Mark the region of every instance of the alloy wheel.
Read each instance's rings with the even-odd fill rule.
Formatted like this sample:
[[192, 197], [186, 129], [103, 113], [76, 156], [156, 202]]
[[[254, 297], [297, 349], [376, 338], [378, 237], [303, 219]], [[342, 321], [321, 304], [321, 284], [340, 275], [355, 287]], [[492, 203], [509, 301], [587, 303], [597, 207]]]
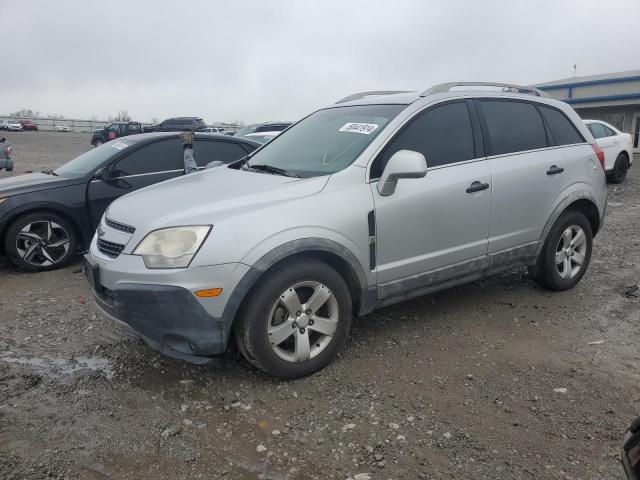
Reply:
[[585, 260], [587, 245], [586, 236], [583, 229], [576, 225], [572, 225], [565, 230], [559, 240], [556, 249], [555, 262], [558, 272], [563, 279], [569, 279], [574, 277], [580, 271]]
[[44, 267], [54, 265], [58, 263], [65, 258], [70, 246], [70, 235], [65, 228], [53, 221], [45, 220], [30, 223], [23, 227], [18, 234], [16, 240], [16, 248], [19, 255], [26, 263], [39, 267]]
[[291, 286], [281, 293], [271, 309], [268, 318], [268, 338], [272, 349], [281, 359], [291, 362], [302, 362], [314, 357], [324, 350], [330, 343], [338, 326], [339, 316], [338, 302], [335, 296], [327, 286], [315, 281], [304, 281]]

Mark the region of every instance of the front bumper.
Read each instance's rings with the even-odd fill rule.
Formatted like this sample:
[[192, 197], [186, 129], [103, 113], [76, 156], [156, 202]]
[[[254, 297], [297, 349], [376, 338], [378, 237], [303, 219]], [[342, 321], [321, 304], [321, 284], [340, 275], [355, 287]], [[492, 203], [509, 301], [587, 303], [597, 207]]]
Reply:
[[[194, 363], [204, 363], [208, 361], [208, 356], [222, 353], [227, 347], [235, 310], [226, 308], [238, 282], [250, 268], [240, 263], [171, 270], [150, 270], [145, 268], [140, 256], [122, 255], [115, 259], [102, 259], [94, 253], [94, 244], [90, 253], [85, 255], [85, 270], [97, 305], [107, 316], [132, 328], [153, 348], [164, 354]], [[195, 296], [194, 290], [222, 287], [224, 292], [218, 297], [200, 298]]]

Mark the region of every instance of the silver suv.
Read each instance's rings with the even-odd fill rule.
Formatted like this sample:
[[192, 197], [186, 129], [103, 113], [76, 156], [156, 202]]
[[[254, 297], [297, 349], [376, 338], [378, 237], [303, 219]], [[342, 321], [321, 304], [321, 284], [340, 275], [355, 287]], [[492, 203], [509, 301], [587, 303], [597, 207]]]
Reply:
[[572, 288], [584, 275], [591, 257], [593, 237], [601, 227], [606, 204], [604, 156], [585, 125], [571, 107], [531, 88], [499, 84], [449, 83], [420, 92], [369, 92], [353, 95], [307, 116], [268, 144], [235, 163], [175, 179], [123, 196], [111, 205], [102, 220], [86, 258], [86, 271], [98, 305], [107, 315], [132, 327], [153, 347], [168, 355], [199, 363], [225, 350], [232, 337], [251, 364], [273, 375], [290, 378], [311, 374], [329, 363], [345, 342], [353, 315], [484, 277], [518, 265], [527, 265], [532, 278], [544, 288], [557, 291]]

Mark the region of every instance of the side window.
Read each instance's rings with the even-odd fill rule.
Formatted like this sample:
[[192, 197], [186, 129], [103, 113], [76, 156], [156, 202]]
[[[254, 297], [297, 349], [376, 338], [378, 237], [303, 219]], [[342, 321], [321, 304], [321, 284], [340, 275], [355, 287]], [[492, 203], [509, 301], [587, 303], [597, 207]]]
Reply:
[[607, 136], [605, 129], [605, 128], [602, 124], [598, 123], [592, 123], [587, 126], [593, 135], [595, 139], [602, 138]]
[[479, 103], [487, 126], [492, 155], [497, 155], [543, 148], [548, 146], [543, 122], [534, 104], [517, 101], [491, 100], [481, 100]]
[[606, 136], [615, 136], [616, 134], [613, 130], [608, 127], [603, 125], [604, 128], [606, 133]]
[[221, 161], [225, 163], [229, 163], [247, 155], [247, 153], [240, 145], [231, 142], [213, 141], [205, 141], [199, 140], [194, 143], [194, 154], [198, 167], [203, 167], [213, 161]]
[[463, 102], [454, 102], [431, 108], [413, 118], [409, 122], [385, 148], [372, 164], [370, 178], [379, 178], [392, 155], [401, 150], [410, 150], [422, 153], [426, 157], [428, 168], [458, 162], [475, 158], [473, 131], [467, 105]]
[[119, 129], [119, 124], [113, 124], [108, 127], [107, 126], [107, 131], [110, 132], [118, 133]]
[[184, 169], [183, 153], [178, 139], [168, 139], [146, 145], [136, 150], [129, 155], [122, 159], [115, 165], [114, 176], [118, 177], [174, 170]]
[[553, 108], [537, 105], [550, 129], [557, 145], [567, 145], [579, 143], [583, 143], [584, 140], [571, 121], [561, 112]]
[[132, 133], [140, 133], [141, 130], [140, 125], [141, 124], [135, 123], [130, 123], [128, 126], [129, 132]]

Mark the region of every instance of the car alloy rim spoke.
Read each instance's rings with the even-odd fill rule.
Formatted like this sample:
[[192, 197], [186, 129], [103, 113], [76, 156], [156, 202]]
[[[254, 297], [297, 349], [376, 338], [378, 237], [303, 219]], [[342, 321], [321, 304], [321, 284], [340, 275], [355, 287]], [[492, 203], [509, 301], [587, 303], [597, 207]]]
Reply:
[[35, 243], [30, 246], [27, 250], [23, 251], [22, 258], [27, 261], [30, 262], [32, 258], [37, 250], [39, 245]]
[[571, 260], [575, 263], [580, 266], [583, 264], [585, 257], [582, 253], [575, 251], [571, 257]]
[[580, 246], [586, 241], [586, 237], [583, 230], [581, 228], [576, 234], [571, 241], [571, 245], [574, 249], [579, 247]]
[[18, 234], [18, 238], [20, 238], [38, 241], [44, 240], [43, 238], [36, 234], [28, 231], [23, 230]]
[[563, 264], [563, 269], [562, 276], [565, 278], [569, 278], [571, 274], [571, 264], [570, 257], [569, 259], [568, 257], [564, 259]]
[[50, 243], [47, 248], [57, 248], [64, 247], [68, 248], [69, 244], [70, 243], [68, 239], [61, 239], [56, 242]]
[[309, 334], [308, 330], [305, 330], [303, 334], [298, 330], [296, 330], [295, 341], [295, 348], [294, 355], [297, 362], [309, 360], [311, 351], [310, 345]]
[[290, 337], [296, 330], [293, 326], [294, 321], [291, 317], [281, 324], [270, 328], [268, 332], [269, 338], [271, 345], [279, 345]]
[[313, 325], [309, 325], [308, 329], [314, 331], [318, 332], [324, 335], [333, 336], [334, 333], [337, 327], [337, 321], [327, 318], [317, 316], [313, 316], [310, 318], [314, 321]]
[[563, 247], [567, 248], [568, 247], [570, 246], [572, 237], [572, 228], [570, 227], [564, 231], [562, 239], [563, 239]]
[[315, 314], [327, 301], [330, 297], [331, 293], [327, 287], [321, 284], [315, 288], [315, 289], [310, 299], [306, 303], [303, 307], [303, 311], [304, 311], [310, 314]]
[[294, 288], [290, 288], [282, 294], [280, 298], [281, 303], [285, 306], [290, 316], [294, 318], [299, 315], [302, 310], [302, 306], [299, 298]]

